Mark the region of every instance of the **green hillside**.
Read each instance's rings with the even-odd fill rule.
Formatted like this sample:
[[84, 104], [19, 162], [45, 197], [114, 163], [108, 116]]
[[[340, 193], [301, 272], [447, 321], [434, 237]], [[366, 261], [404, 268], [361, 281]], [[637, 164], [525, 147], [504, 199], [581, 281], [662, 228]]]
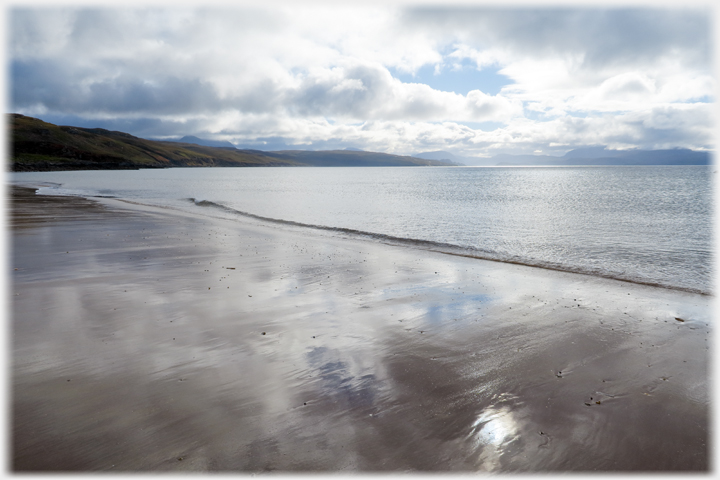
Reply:
[[304, 166], [397, 166], [450, 165], [445, 162], [378, 153], [357, 151], [296, 151], [268, 152], [203, 146], [187, 143], [168, 142], [142, 139], [122, 132], [66, 126], [59, 126], [19, 114], [9, 114], [10, 171], [36, 171], [191, 167]]
[[60, 170], [161, 168], [179, 166], [187, 167], [297, 165], [295, 161], [268, 157], [236, 150], [178, 143], [146, 140], [121, 132], [65, 126], [57, 126], [38, 119], [17, 114], [9, 114], [9, 132], [11, 164], [12, 171], [37, 171]]

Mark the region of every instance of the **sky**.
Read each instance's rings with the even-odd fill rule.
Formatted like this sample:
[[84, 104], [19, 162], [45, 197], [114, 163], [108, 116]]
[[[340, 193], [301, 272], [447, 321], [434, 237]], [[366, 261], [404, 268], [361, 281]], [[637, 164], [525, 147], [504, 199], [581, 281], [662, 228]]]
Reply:
[[240, 147], [266, 150], [354, 148], [399, 155], [441, 150], [468, 157], [488, 157], [499, 153], [561, 155], [574, 148], [603, 145], [613, 149], [714, 148], [713, 10], [701, 4], [684, 8], [544, 6], [510, 7], [465, 3], [446, 8], [442, 4], [274, 3], [253, 2], [234, 7], [120, 7], [43, 5], [11, 6], [7, 11], [7, 111], [40, 118], [51, 123], [122, 131], [144, 138], [177, 138], [187, 135], [232, 142]]

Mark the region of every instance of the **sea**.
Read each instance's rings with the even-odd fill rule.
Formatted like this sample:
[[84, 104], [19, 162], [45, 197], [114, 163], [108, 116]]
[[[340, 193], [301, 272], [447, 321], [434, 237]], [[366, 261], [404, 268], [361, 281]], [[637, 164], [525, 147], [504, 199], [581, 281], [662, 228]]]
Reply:
[[713, 166], [591, 166], [583, 167], [305, 167], [183, 168], [109, 171], [23, 172], [9, 174], [11, 184], [40, 187], [37, 194], [116, 198], [226, 218], [250, 217], [289, 228], [318, 229], [335, 234], [470, 257], [584, 274], [704, 294], [713, 294]]

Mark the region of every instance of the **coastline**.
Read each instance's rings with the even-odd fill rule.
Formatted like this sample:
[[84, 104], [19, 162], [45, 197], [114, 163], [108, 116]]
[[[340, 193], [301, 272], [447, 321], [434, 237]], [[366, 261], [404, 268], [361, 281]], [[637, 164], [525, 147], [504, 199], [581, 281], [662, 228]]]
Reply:
[[231, 221], [128, 204], [120, 201], [35, 196], [16, 188], [11, 210], [12, 470], [231, 471], [499, 471], [503, 472], [709, 470], [709, 358], [711, 297], [575, 274], [474, 259], [272, 225], [251, 219]]
[[[604, 278], [632, 284], [668, 289], [703, 295], [708, 297], [712, 296], [711, 290], [669, 284], [647, 279], [635, 278], [630, 278], [604, 271], [589, 271], [581, 268], [558, 264], [497, 256], [457, 245], [429, 240], [401, 237], [386, 234], [382, 234], [342, 227], [336, 227], [306, 223], [263, 216], [234, 209], [218, 203], [203, 200], [197, 203], [231, 212], [235, 215], [259, 221], [264, 224], [272, 224], [311, 229], [320, 232], [329, 232], [348, 235], [355, 238], [362, 237], [394, 246], [403, 247], [417, 248], [430, 252], [462, 257], [477, 260], [497, 262], [506, 265], [510, 264], [542, 269]], [[142, 205], [135, 202], [125, 201], [138, 205]], [[193, 197], [190, 201], [197, 201]]]

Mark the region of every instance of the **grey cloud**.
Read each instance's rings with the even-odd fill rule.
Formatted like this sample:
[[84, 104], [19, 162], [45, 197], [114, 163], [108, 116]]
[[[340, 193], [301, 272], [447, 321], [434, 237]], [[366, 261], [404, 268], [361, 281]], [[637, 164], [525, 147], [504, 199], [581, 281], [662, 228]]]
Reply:
[[[387, 71], [365, 66], [355, 66], [344, 71], [342, 79], [320, 79], [312, 77], [306, 77], [298, 88], [288, 93], [286, 98], [291, 112], [297, 115], [336, 115], [358, 117], [368, 116], [377, 103], [389, 97], [391, 76]], [[359, 88], [348, 86], [343, 89], [342, 80], [353, 81]]]
[[10, 71], [12, 108], [17, 109], [28, 108], [39, 104], [52, 111], [71, 113], [130, 113], [171, 114], [194, 113], [222, 109], [223, 103], [211, 85], [195, 78], [185, 79], [174, 77], [139, 78], [124, 74], [116, 78], [108, 78], [84, 84], [86, 79], [93, 77], [93, 71], [81, 68], [72, 69], [58, 61], [23, 61], [17, 60], [12, 63]]
[[[355, 66], [344, 70], [342, 75], [331, 78], [306, 77], [298, 88], [287, 88], [270, 79], [263, 79], [245, 88], [242, 93], [235, 97], [221, 98], [212, 85], [197, 78], [182, 78], [157, 74], [140, 76], [122, 64], [98, 63], [98, 69], [74, 68], [61, 61], [43, 60], [14, 60], [10, 69], [12, 109], [21, 109], [41, 105], [51, 111], [80, 114], [107, 113], [148, 115], [193, 114], [232, 109], [246, 113], [279, 114], [285, 111], [294, 116], [336, 116], [362, 119], [388, 116], [392, 118], [423, 118], [437, 111], [438, 106], [421, 96], [406, 104], [398, 111], [388, 112], [385, 108], [393, 101], [392, 78], [388, 71], [377, 67]], [[114, 78], [106, 74], [104, 79], [90, 80], [114, 69], [126, 72]]]
[[443, 110], [442, 106], [432, 101], [432, 99], [422, 95], [412, 99], [412, 101], [407, 102], [402, 106], [403, 108], [387, 116], [388, 119], [395, 120], [409, 119], [410, 120], [423, 120], [432, 119], [437, 116], [445, 113]]
[[83, 96], [79, 86], [81, 79], [93, 73], [89, 69], [75, 68], [62, 61], [41, 60], [15, 60], [10, 63], [9, 80], [11, 88], [11, 108], [18, 109], [41, 105], [51, 110], [61, 111], [69, 109], [68, 113], [81, 111], [85, 109], [80, 105], [87, 102], [87, 98]]
[[709, 109], [701, 109], [697, 111], [681, 109], [673, 107], [657, 107], [648, 112], [628, 114], [621, 116], [606, 116], [597, 118], [567, 118], [563, 120], [563, 129], [579, 145], [591, 138], [595, 138], [599, 144], [621, 143], [635, 146], [642, 149], [659, 149], [676, 147], [712, 149], [713, 125]]
[[646, 62], [674, 50], [682, 50], [686, 61], [707, 66], [711, 58], [710, 9], [652, 9], [646, 8], [584, 9], [548, 8], [543, 9], [453, 8], [418, 8], [408, 10], [402, 19], [407, 28], [426, 29], [446, 34], [446, 41], [467, 40], [481, 47], [500, 45], [507, 46], [523, 52], [540, 54], [557, 53], [583, 53], [585, 66], [590, 67], [621, 63]]
[[42, 120], [58, 125], [66, 125], [87, 128], [102, 128], [113, 131], [119, 131], [143, 138], [176, 136], [188, 134], [192, 135], [203, 130], [204, 124], [199, 120], [174, 121], [152, 117], [100, 119], [89, 118], [82, 115], [50, 114], [42, 115]]
[[707, 143], [707, 138], [701, 133], [693, 130], [681, 129], [665, 129], [643, 128], [643, 142], [645, 148], [654, 149], [660, 149], [680, 147], [683, 148], [695, 148], [700, 145], [709, 150], [713, 149], [713, 146]]
[[617, 93], [645, 93], [649, 92], [648, 88], [643, 83], [636, 79], [634, 79], [616, 87], [612, 89], [612, 92]]
[[53, 86], [57, 81], [58, 76], [55, 72], [51, 72], [47, 66], [46, 62], [30, 61], [16, 61], [11, 62], [9, 70], [9, 80], [11, 91], [10, 99], [11, 103], [11, 109], [15, 109], [32, 106], [40, 103], [44, 103], [43, 99], [47, 97], [49, 90], [53, 90]]
[[[708, 65], [711, 59], [710, 11], [692, 11], [675, 9], [663, 10], [637, 9], [625, 10], [591, 11], [588, 15], [596, 16], [597, 20], [589, 23], [589, 29], [577, 36], [583, 39], [583, 43], [587, 48], [586, 63], [599, 64], [640, 61], [649, 57], [654, 57], [671, 52], [676, 49], [682, 50], [686, 61]], [[599, 39], [594, 45], [592, 38]]]
[[198, 79], [182, 79], [175, 77], [170, 77], [154, 79], [150, 82], [137, 78], [123, 76], [119, 78], [95, 83], [89, 86], [88, 107], [94, 107], [100, 111], [166, 114], [181, 114], [190, 112], [194, 113], [214, 111], [223, 109], [223, 103], [212, 86]]
[[497, 111], [497, 107], [494, 105], [488, 102], [477, 105], [473, 105], [473, 110], [476, 115], [484, 117], [489, 117]]
[[442, 104], [431, 94], [430, 89], [405, 96], [397, 96], [393, 85], [394, 80], [387, 69], [373, 66], [356, 65], [342, 70], [341, 75], [329, 78], [306, 77], [298, 88], [288, 91], [283, 101], [291, 114], [300, 116], [315, 115], [352, 118], [364, 120], [425, 120], [446, 114], [445, 110], [446, 106]]
[[602, 131], [598, 131], [598, 126], [593, 121], [593, 117], [587, 117], [581, 118], [567, 116], [562, 121], [564, 130], [576, 136], [574, 138], [589, 136], [593, 136], [602, 134]]
[[695, 108], [690, 109], [673, 106], [661, 106], [653, 108], [646, 121], [654, 127], [665, 127], [680, 126], [686, 128], [711, 128], [714, 123], [714, 119], [712, 118], [713, 106], [702, 104], [694, 104]]
[[94, 50], [126, 44], [128, 40], [132, 40], [136, 33], [136, 29], [122, 21], [118, 14], [122, 15], [122, 11], [103, 9], [83, 9], [75, 12], [73, 19], [71, 32], [68, 39], [78, 51], [89, 50]]
[[[689, 141], [688, 133], [692, 134], [681, 129], [660, 129], [641, 127], [640, 129], [641, 135], [641, 141], [645, 148], [654, 149], [661, 149], [680, 145], [683, 146]], [[637, 138], [633, 143], [637, 142]]]
[[263, 79], [265, 80], [246, 88], [243, 93], [235, 97], [225, 99], [223, 104], [227, 107], [233, 107], [245, 113], [256, 113], [260, 114], [279, 113], [285, 105], [284, 93], [284, 89], [271, 79]]

